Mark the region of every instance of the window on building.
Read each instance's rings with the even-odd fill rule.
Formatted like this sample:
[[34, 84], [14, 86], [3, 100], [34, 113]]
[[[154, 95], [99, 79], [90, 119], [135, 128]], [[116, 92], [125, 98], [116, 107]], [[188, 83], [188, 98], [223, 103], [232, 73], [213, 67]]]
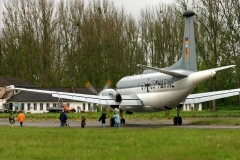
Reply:
[[9, 103], [9, 106], [8, 110], [12, 111], [13, 109], [13, 104], [11, 103]]
[[83, 103], [83, 109], [85, 112], [85, 103]]
[[46, 103], [46, 107], [49, 107], [49, 103]]
[[27, 105], [27, 110], [31, 110], [31, 106], [29, 102]]
[[56, 103], [53, 103], [53, 107], [56, 107]]
[[40, 103], [40, 110], [43, 110], [43, 103]]
[[37, 110], [37, 103], [34, 103], [34, 110]]
[[89, 108], [91, 108], [91, 104], [89, 102], [88, 105], [88, 111], [92, 110]]
[[21, 110], [24, 110], [24, 103], [21, 103]]

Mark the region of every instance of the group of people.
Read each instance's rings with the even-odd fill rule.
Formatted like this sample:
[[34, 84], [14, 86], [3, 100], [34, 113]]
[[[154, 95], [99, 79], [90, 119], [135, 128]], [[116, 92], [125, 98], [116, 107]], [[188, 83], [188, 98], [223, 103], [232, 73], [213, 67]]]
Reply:
[[[22, 112], [21, 110], [18, 116], [18, 122], [19, 122], [21, 127], [23, 127], [23, 123], [25, 119], [25, 116]], [[15, 120], [12, 112], [11, 111], [9, 118], [9, 123], [11, 124], [12, 128], [15, 122]]]
[[[59, 118], [60, 120], [60, 126], [63, 127], [69, 125], [67, 122], [68, 117], [67, 116], [67, 115], [63, 110], [62, 113], [61, 113]], [[116, 127], [120, 128], [120, 119], [118, 113], [117, 115], [117, 111], [115, 111], [114, 114], [114, 127]], [[103, 112], [100, 118], [99, 119], [99, 123], [101, 120], [102, 124], [102, 128], [105, 128], [106, 118], [106, 113]], [[84, 114], [82, 114], [81, 121], [81, 128], [84, 128], [86, 124], [86, 118]]]
[[[120, 119], [118, 113], [117, 115], [117, 111], [114, 112], [114, 118], [113, 116], [114, 122], [114, 127], [116, 127], [120, 128]], [[106, 113], [102, 113], [101, 117], [99, 119], [99, 123], [101, 120], [102, 124], [102, 128], [105, 128], [106, 118]]]
[[[60, 126], [62, 127], [69, 126], [69, 123], [67, 121], [68, 117], [66, 113], [63, 111], [65, 110], [63, 110], [59, 117], [60, 122]], [[114, 127], [118, 127], [119, 129], [120, 125], [120, 120], [119, 116], [115, 110], [114, 115]], [[25, 119], [25, 115], [24, 115], [21, 110], [18, 116], [18, 122], [19, 122], [21, 127], [23, 127], [23, 123]], [[99, 119], [99, 123], [101, 120], [102, 124], [102, 128], [105, 128], [106, 118], [106, 113], [102, 113], [101, 117]], [[12, 128], [15, 122], [15, 120], [12, 112], [11, 111], [9, 118], [9, 123], [11, 124]], [[82, 114], [81, 121], [81, 128], [84, 128], [86, 124], [86, 118], [84, 114]]]
[[[67, 115], [63, 110], [59, 117], [60, 121], [60, 125], [61, 127], [65, 127], [66, 126], [70, 124], [68, 122], [67, 124], [67, 119], [68, 119]], [[115, 111], [114, 114], [114, 127], [116, 127], [120, 128], [120, 119], [118, 113], [117, 115], [117, 111]], [[106, 113], [103, 112], [100, 118], [99, 119], [99, 123], [101, 120], [102, 124], [102, 128], [105, 128], [106, 118]], [[81, 121], [81, 128], [84, 128], [86, 124], [86, 118], [84, 114], [82, 114]]]
[[[69, 123], [67, 121], [68, 118], [66, 113], [63, 111], [65, 110], [63, 110], [59, 117], [60, 122], [60, 126], [62, 127], [69, 126]], [[81, 128], [84, 128], [86, 124], [86, 118], [84, 114], [82, 114], [81, 121]]]

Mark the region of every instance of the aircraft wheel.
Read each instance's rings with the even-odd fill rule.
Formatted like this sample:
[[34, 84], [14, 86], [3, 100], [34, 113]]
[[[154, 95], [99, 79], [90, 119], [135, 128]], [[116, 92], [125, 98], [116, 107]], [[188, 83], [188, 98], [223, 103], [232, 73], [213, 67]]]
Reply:
[[174, 125], [177, 125], [178, 123], [178, 118], [175, 116], [173, 120]]
[[178, 117], [178, 125], [181, 125], [182, 123], [182, 117]]
[[120, 122], [121, 120], [121, 124], [125, 124], [125, 119], [123, 118], [121, 118]]
[[110, 126], [113, 127], [115, 122], [114, 123], [114, 118], [111, 118], [110, 121]]

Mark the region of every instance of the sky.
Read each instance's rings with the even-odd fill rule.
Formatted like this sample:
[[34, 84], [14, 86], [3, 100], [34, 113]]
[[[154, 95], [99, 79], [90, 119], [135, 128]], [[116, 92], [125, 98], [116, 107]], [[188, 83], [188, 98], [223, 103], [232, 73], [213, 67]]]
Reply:
[[118, 9], [120, 9], [122, 5], [124, 6], [125, 10], [129, 13], [130, 13], [135, 17], [133, 18], [138, 18], [138, 17], [140, 14], [141, 9], [146, 7], [147, 6], [151, 7], [160, 3], [160, 4], [164, 3], [169, 4], [167, 3], [171, 3], [174, 1], [172, 0], [109, 0], [113, 2], [114, 2], [115, 6], [120, 8]]

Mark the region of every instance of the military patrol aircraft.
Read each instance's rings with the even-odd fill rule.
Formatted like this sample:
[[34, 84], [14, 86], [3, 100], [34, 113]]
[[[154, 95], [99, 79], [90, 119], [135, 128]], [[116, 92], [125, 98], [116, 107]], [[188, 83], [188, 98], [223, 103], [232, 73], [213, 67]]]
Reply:
[[176, 63], [169, 67], [165, 68], [158, 68], [142, 65], [137, 65], [146, 69], [142, 74], [124, 77], [116, 84], [116, 89], [105, 89], [97, 95], [91, 95], [72, 93], [58, 92], [42, 90], [21, 88], [16, 88], [12, 85], [7, 87], [7, 90], [17, 90], [35, 92], [46, 93], [50, 94], [54, 97], [94, 103], [101, 105], [111, 106], [113, 109], [118, 108], [121, 112], [125, 111], [130, 114], [134, 112], [155, 112], [173, 109], [177, 108], [177, 116], [174, 117], [173, 121], [174, 125], [182, 125], [182, 119], [179, 115], [179, 111], [183, 104], [188, 104], [197, 103], [233, 96], [239, 94], [240, 89], [236, 89], [195, 94], [190, 94], [198, 84], [199, 84], [216, 75], [216, 72], [225, 69], [234, 67], [236, 65], [232, 65], [210, 69], [199, 71], [197, 69], [196, 54], [194, 32], [193, 16], [196, 14], [192, 11], [187, 11], [182, 14], [185, 19], [185, 26], [183, 42], [182, 57]]

